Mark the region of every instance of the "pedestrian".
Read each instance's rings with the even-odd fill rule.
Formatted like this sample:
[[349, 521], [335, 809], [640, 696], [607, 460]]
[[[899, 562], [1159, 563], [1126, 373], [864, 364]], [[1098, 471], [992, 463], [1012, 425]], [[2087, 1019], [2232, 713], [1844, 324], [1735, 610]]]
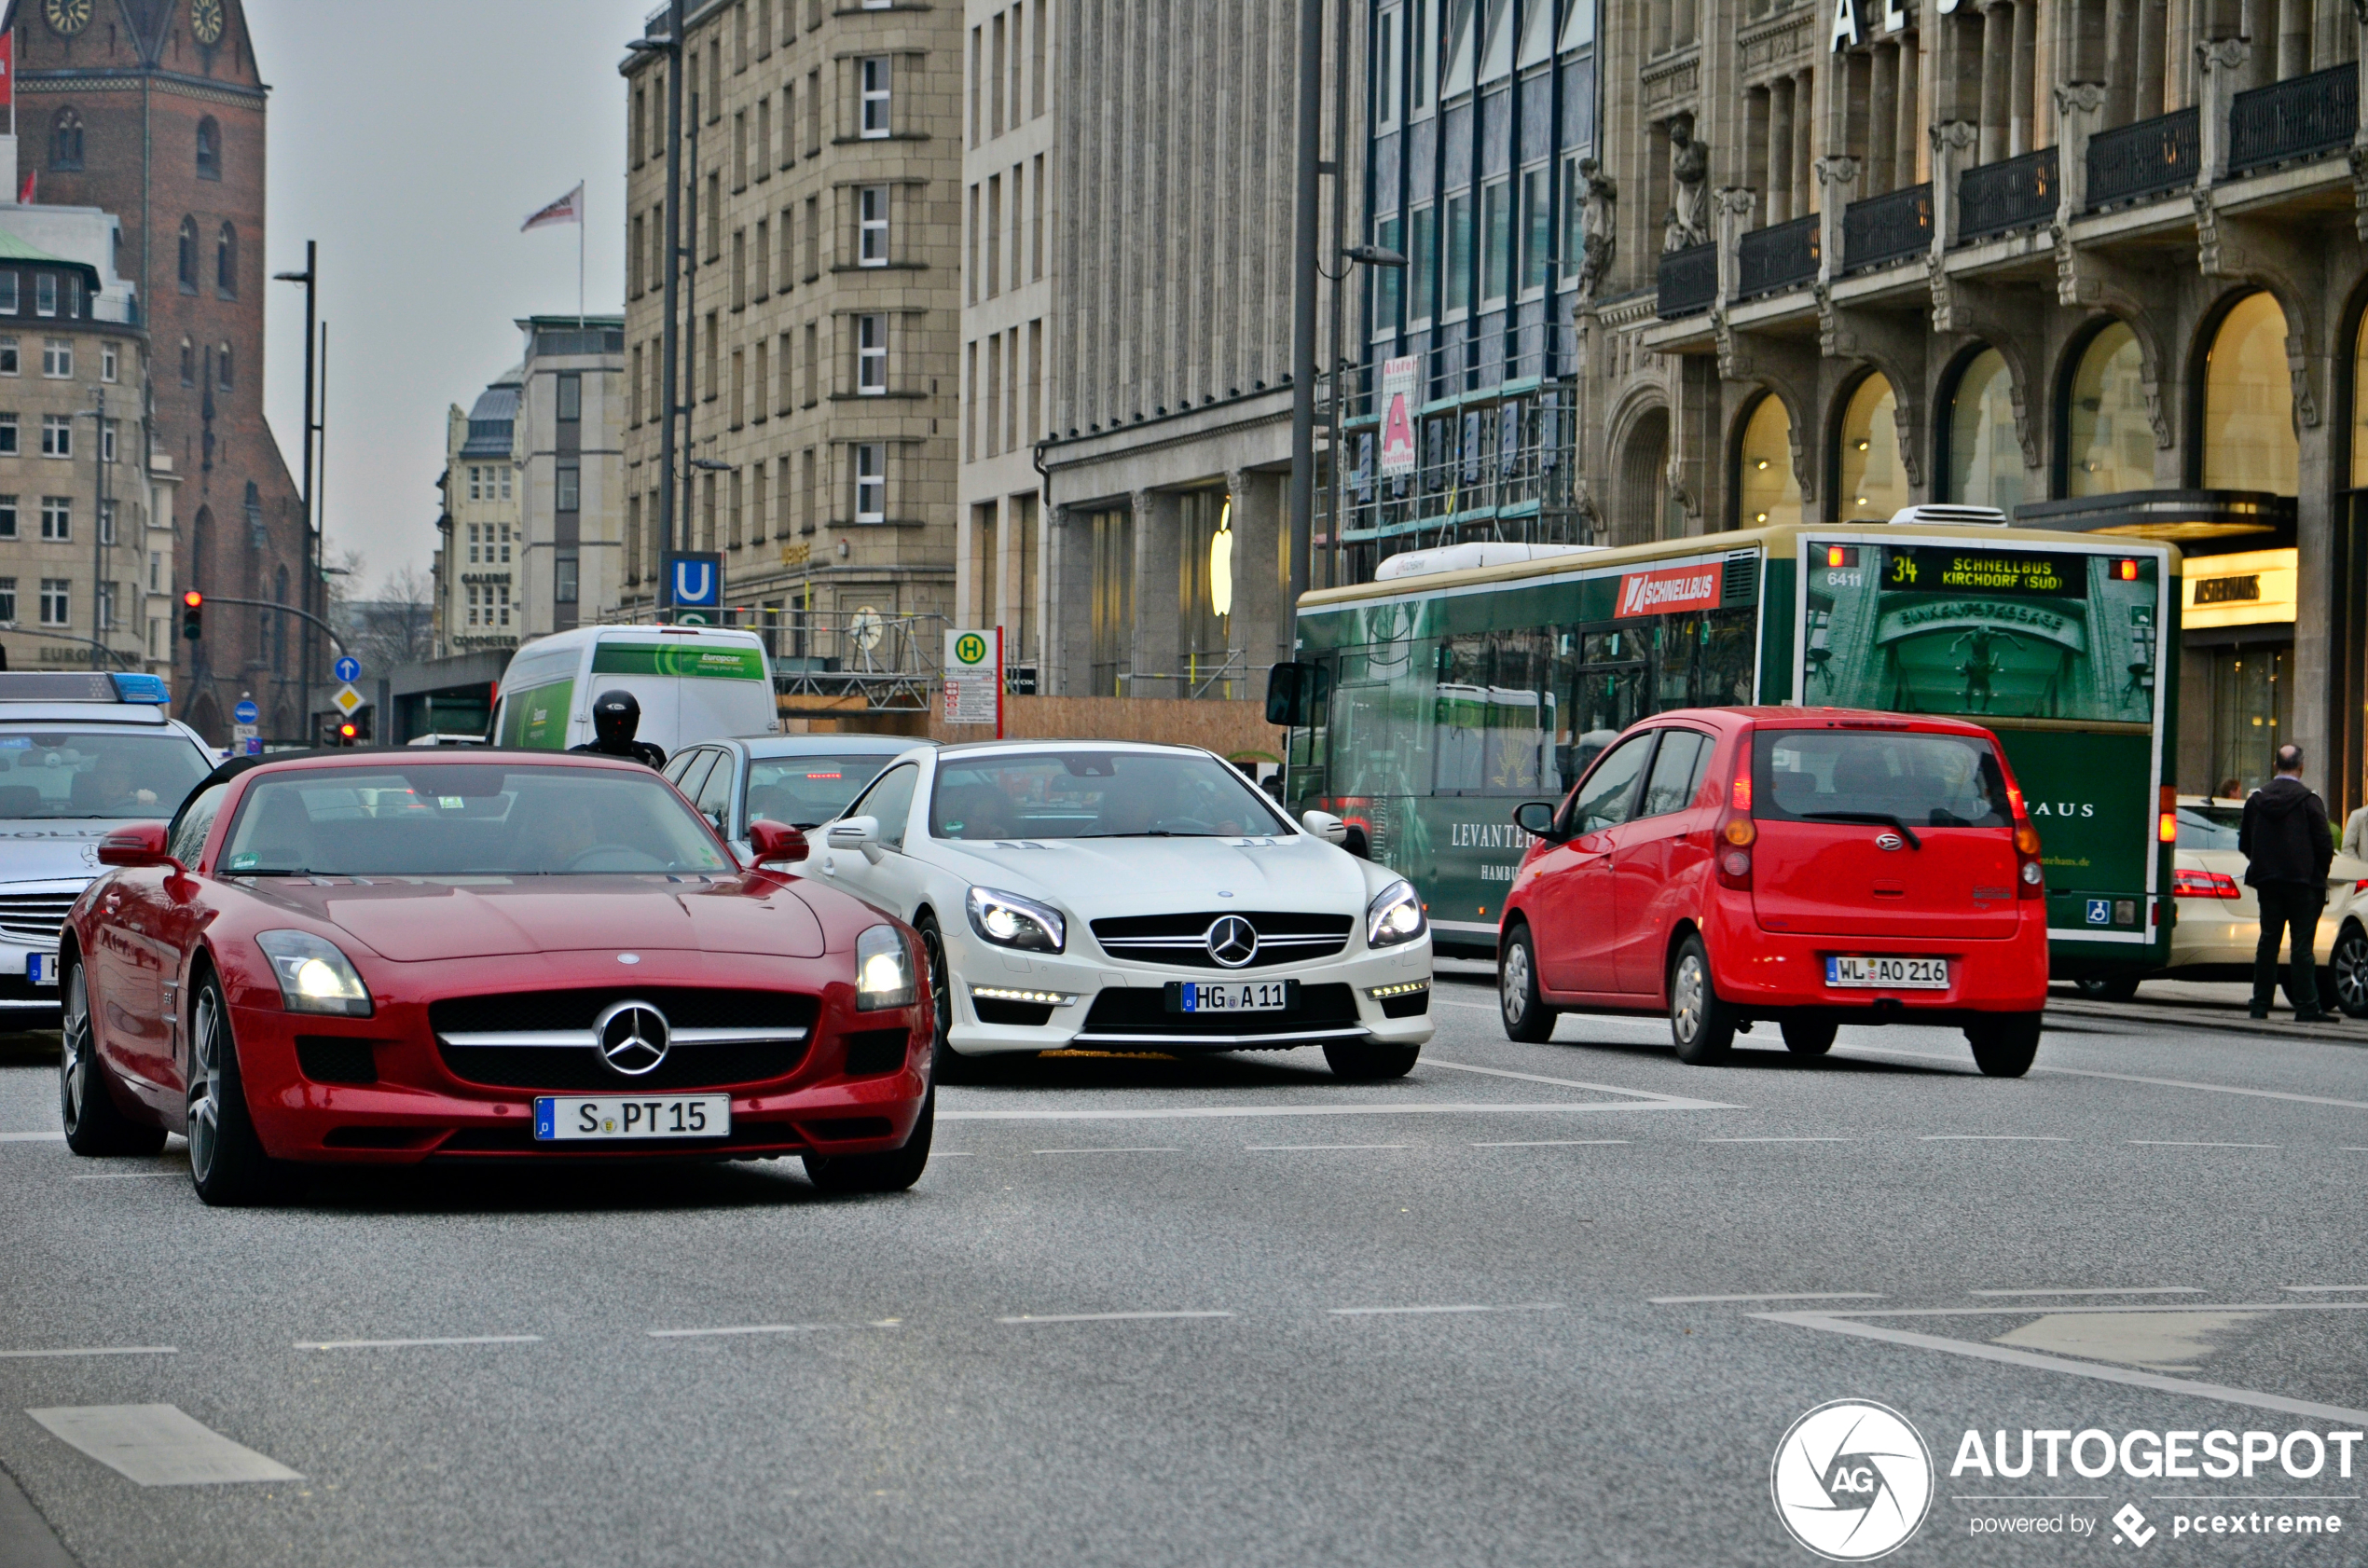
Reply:
[[570, 749], [574, 752], [608, 755], [642, 763], [655, 770], [665, 767], [666, 754], [658, 746], [636, 740], [640, 713], [637, 698], [628, 691], [613, 690], [599, 694], [593, 704], [592, 714], [595, 740]]
[[2321, 1009], [2316, 984], [2315, 931], [2323, 908], [2334, 844], [2323, 801], [2302, 782], [2303, 754], [2300, 747], [2288, 743], [2276, 751], [2276, 777], [2246, 800], [2237, 846], [2249, 860], [2244, 883], [2254, 890], [2260, 914], [2251, 1017], [2266, 1019], [2276, 983], [2280, 939], [2290, 934], [2290, 990], [2296, 1023], [2335, 1023], [2341, 1016]]
[[2348, 816], [2338, 847], [2341, 854], [2355, 859], [2368, 860], [2368, 804], [2357, 808]]

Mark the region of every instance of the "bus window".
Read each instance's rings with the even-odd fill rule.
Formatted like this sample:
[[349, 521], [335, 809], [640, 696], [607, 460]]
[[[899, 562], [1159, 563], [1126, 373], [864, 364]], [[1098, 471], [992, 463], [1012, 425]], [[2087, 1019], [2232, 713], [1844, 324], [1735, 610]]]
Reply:
[[1367, 797], [1430, 793], [1433, 780], [1432, 744], [1437, 690], [1435, 641], [1421, 640], [1343, 653], [1339, 682], [1331, 692], [1329, 756], [1332, 763], [1329, 792], [1336, 796]]

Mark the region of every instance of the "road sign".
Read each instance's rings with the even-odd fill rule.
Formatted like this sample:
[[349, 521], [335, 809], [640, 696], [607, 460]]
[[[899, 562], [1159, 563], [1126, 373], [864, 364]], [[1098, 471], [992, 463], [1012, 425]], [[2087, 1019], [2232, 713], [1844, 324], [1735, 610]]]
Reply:
[[365, 705], [365, 700], [360, 692], [350, 683], [341, 687], [330, 699], [332, 705], [350, 720], [358, 709]]
[[944, 674], [944, 721], [949, 723], [994, 724], [1001, 730], [1000, 627], [971, 630], [949, 629], [946, 634]]
[[717, 625], [720, 621], [723, 574], [723, 556], [713, 553], [670, 555], [667, 561], [668, 605], [674, 611], [674, 621], [680, 625]]
[[258, 726], [253, 723], [241, 723], [234, 724], [232, 754], [242, 756], [261, 755], [262, 748]]
[[350, 684], [359, 681], [362, 675], [362, 667], [359, 660], [350, 655], [342, 655], [334, 663], [333, 669], [336, 680]]
[[236, 723], [241, 726], [251, 726], [259, 722], [259, 707], [253, 700], [242, 700], [234, 708], [234, 717]]

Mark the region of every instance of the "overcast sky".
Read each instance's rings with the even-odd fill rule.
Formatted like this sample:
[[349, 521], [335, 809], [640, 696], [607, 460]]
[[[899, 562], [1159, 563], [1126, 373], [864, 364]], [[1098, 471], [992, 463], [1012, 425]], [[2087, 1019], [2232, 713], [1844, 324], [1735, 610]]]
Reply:
[[[326, 558], [362, 550], [372, 585], [401, 566], [425, 571], [433, 553], [446, 414], [522, 357], [514, 318], [577, 309], [577, 233], [563, 227], [519, 234], [524, 216], [585, 180], [591, 222], [585, 231], [585, 306], [594, 313], [622, 309], [625, 89], [614, 65], [657, 0], [415, 0], [399, 7], [353, 0], [245, 0], [257, 58], [269, 88], [268, 260], [272, 272], [300, 269], [307, 238], [320, 242], [322, 318], [329, 324]], [[268, 411], [294, 471], [300, 456], [303, 290], [274, 283], [268, 320]]]

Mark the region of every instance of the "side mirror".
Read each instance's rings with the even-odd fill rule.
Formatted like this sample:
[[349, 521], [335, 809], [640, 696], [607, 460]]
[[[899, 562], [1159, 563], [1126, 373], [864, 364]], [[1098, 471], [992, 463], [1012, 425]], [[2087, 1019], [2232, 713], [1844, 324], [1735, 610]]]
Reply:
[[754, 863], [761, 865], [776, 862], [799, 862], [807, 859], [809, 848], [805, 835], [798, 829], [761, 818], [749, 825], [748, 839]]
[[144, 821], [106, 833], [97, 848], [97, 860], [103, 866], [131, 868], [177, 864], [169, 853], [167, 823]]
[[1553, 822], [1555, 808], [1550, 802], [1528, 802], [1518, 806], [1512, 818], [1517, 825], [1535, 837], [1551, 840], [1556, 836]]
[[1266, 722], [1278, 727], [1308, 727], [1315, 722], [1315, 710], [1325, 695], [1325, 676], [1320, 667], [1305, 663], [1285, 662], [1271, 666], [1266, 699]]
[[860, 852], [872, 863], [877, 864], [884, 852], [880, 840], [877, 819], [871, 815], [841, 819], [830, 825], [825, 831], [827, 844], [832, 850]]
[[1301, 821], [1307, 832], [1335, 846], [1344, 845], [1348, 834], [1348, 825], [1343, 819], [1326, 812], [1311, 810], [1303, 814]]

